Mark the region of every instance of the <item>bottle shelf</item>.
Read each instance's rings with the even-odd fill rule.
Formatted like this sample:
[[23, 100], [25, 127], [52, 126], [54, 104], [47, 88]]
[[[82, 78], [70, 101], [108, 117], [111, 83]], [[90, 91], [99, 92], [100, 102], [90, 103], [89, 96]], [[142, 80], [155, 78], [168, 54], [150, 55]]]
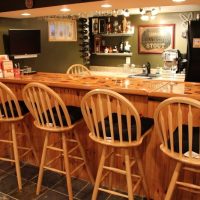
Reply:
[[128, 36], [126, 37], [130, 36], [133, 36], [134, 33], [109, 33], [105, 34], [99, 34], [105, 37], [119, 37]]
[[125, 57], [129, 56], [132, 56], [132, 53], [92, 53], [93, 55], [102, 56], [127, 56]]

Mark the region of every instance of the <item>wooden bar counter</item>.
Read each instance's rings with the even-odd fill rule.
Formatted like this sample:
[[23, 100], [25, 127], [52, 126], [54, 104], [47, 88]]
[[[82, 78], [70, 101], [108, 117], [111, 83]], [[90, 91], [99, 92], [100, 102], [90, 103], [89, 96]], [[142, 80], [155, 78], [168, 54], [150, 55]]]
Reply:
[[[34, 82], [38, 82], [43, 83], [49, 86], [61, 95], [66, 104], [71, 105], [80, 106], [80, 103], [83, 96], [90, 90], [98, 88], [104, 88], [111, 89], [123, 95], [131, 101], [137, 109], [140, 114], [144, 116], [153, 117], [153, 114], [156, 107], [162, 100], [172, 96], [186, 96], [200, 100], [200, 83], [175, 82], [158, 80], [152, 80], [129, 78], [123, 78], [95, 76], [76, 76], [64, 74], [52, 73], [45, 73], [39, 72], [32, 75], [24, 75], [19, 78], [1, 78], [0, 81], [6, 84], [12, 89], [19, 99], [22, 99], [22, 89], [27, 83]], [[159, 148], [160, 142], [157, 134], [153, 130], [152, 133], [145, 139], [140, 151], [144, 162], [145, 172], [150, 190], [151, 199], [162, 200], [165, 194], [175, 166], [175, 162], [162, 153]], [[91, 141], [88, 136], [88, 130], [85, 124], [79, 129], [82, 131], [81, 137], [87, 156], [87, 158], [94, 175], [96, 175], [96, 171], [98, 166], [99, 156], [101, 152], [101, 146], [98, 146]], [[29, 120], [29, 127], [31, 130], [32, 138], [37, 151], [38, 155], [41, 156], [44, 135], [36, 129]], [[192, 195], [177, 189], [173, 199], [200, 199], [198, 196]], [[118, 176], [114, 180], [115, 187], [118, 189], [124, 189], [124, 179]], [[86, 178], [84, 171], [82, 171], [78, 176], [82, 178]], [[142, 196], [143, 191], [139, 189], [138, 194]], [[29, 157], [28, 162], [34, 162]], [[193, 179], [195, 177], [189, 177], [189, 179]]]

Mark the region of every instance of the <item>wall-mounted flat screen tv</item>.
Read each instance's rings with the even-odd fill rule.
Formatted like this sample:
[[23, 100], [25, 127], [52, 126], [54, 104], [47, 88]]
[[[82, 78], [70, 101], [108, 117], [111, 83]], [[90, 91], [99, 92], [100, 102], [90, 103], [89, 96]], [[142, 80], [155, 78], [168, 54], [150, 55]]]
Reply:
[[12, 55], [16, 55], [33, 54], [39, 54], [41, 51], [40, 34], [40, 30], [24, 29], [9, 29], [8, 33], [9, 33], [8, 41], [9, 45], [9, 54]]

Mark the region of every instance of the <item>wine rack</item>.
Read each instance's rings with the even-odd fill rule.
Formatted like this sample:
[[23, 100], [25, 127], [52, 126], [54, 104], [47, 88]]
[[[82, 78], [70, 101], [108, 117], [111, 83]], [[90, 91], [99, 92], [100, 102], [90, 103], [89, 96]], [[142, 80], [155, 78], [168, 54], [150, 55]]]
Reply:
[[86, 18], [80, 18], [78, 22], [79, 24], [79, 34], [81, 43], [80, 44], [80, 52], [82, 53], [81, 57], [83, 58], [84, 65], [89, 65], [90, 63], [90, 50], [89, 39], [90, 41], [89, 32], [89, 20]]

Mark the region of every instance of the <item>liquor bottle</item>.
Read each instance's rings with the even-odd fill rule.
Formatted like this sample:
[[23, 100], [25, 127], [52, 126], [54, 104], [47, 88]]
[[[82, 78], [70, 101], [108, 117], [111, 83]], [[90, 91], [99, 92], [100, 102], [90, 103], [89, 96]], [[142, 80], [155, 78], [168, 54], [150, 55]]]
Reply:
[[110, 20], [110, 16], [107, 21], [106, 27], [106, 31], [107, 33], [111, 33], [112, 29]]
[[83, 23], [87, 22], [87, 18], [79, 18], [79, 21]]
[[124, 42], [122, 41], [119, 46], [119, 52], [122, 53], [124, 52]]

